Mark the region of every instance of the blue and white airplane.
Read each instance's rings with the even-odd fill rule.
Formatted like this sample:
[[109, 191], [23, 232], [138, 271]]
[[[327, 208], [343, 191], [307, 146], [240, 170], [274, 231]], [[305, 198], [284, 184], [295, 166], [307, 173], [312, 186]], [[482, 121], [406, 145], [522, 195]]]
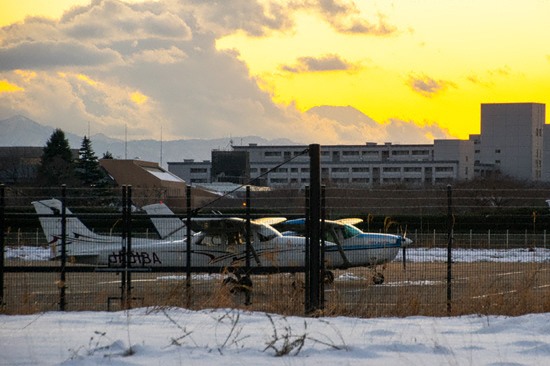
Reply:
[[[357, 267], [357, 263], [361, 263], [364, 266], [372, 268], [375, 272], [373, 276], [373, 283], [378, 284], [383, 283], [384, 277], [382, 273], [376, 271], [376, 266], [385, 264], [395, 259], [400, 249], [404, 249], [412, 244], [412, 240], [405, 236], [383, 233], [364, 232], [354, 225], [364, 220], [357, 218], [346, 218], [338, 220], [325, 220], [324, 224], [323, 239], [327, 242], [336, 244], [325, 247], [325, 258], [331, 262], [327, 263], [327, 268], [333, 268], [344, 269], [352, 267]], [[304, 231], [305, 227], [305, 219], [301, 218], [281, 222], [278, 227], [288, 229], [284, 234], [289, 233], [293, 235]]]

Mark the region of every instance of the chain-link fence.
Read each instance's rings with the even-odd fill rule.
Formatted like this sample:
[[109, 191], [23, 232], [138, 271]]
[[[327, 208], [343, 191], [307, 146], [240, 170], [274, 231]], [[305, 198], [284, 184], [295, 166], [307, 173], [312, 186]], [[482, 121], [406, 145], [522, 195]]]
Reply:
[[[135, 187], [125, 193], [119, 189], [107, 191], [54, 188], [46, 194], [35, 189], [11, 189], [7, 187], [1, 210], [3, 260], [1, 264], [2, 294], [2, 312], [10, 314], [57, 310], [116, 310], [128, 307], [182, 306], [190, 308], [235, 307], [286, 314], [303, 315], [307, 300], [306, 241], [299, 225], [305, 226], [307, 214], [306, 192], [296, 189], [260, 190], [237, 190], [223, 196], [188, 190], [188, 196], [170, 200], [170, 205], [159, 205], [158, 195], [150, 190]], [[545, 199], [550, 192], [523, 190], [499, 191], [500, 206], [482, 205], [480, 195], [494, 196], [495, 192], [453, 189], [452, 221], [449, 226], [447, 187], [423, 189], [342, 189], [327, 186], [324, 197], [324, 216], [327, 222], [353, 218], [363, 242], [352, 247], [327, 234], [330, 226], [324, 227], [325, 270], [322, 287], [323, 313], [331, 315], [372, 316], [439, 315], [472, 313], [515, 314], [550, 311], [550, 252], [547, 234], [549, 219]], [[381, 244], [365, 233], [390, 233], [402, 238], [400, 245]], [[376, 261], [371, 254], [375, 245], [384, 247], [386, 258], [379, 250]], [[51, 210], [38, 212], [37, 205]], [[407, 247], [403, 238], [413, 240]], [[449, 236], [452, 249], [449, 256]]]

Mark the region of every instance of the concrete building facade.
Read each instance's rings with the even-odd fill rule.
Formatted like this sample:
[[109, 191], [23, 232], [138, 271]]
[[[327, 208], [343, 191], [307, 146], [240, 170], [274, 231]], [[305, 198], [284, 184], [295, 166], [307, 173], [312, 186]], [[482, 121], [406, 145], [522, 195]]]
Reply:
[[[387, 184], [436, 184], [484, 177], [500, 172], [516, 179], [534, 181], [550, 181], [550, 127], [545, 125], [545, 105], [538, 103], [498, 103], [481, 105], [481, 134], [471, 134], [468, 140], [448, 139], [434, 140], [434, 144], [403, 145], [368, 143], [364, 145], [321, 145], [321, 173], [324, 184], [340, 186], [373, 186]], [[250, 179], [254, 180], [254, 184], [272, 187], [300, 187], [309, 184], [309, 157], [306, 151], [307, 146], [294, 145], [278, 146], [261, 146], [251, 144], [247, 146], [233, 146], [233, 153], [248, 153]], [[168, 163], [169, 170], [192, 184], [197, 183], [212, 182], [210, 175], [210, 162], [185, 161], [181, 163]]]
[[189, 184], [194, 185], [198, 184], [211, 183], [211, 169], [212, 165], [211, 161], [207, 160], [201, 162], [197, 162], [192, 159], [186, 159], [182, 162], [169, 162], [167, 163], [169, 171], [182, 179]]
[[502, 173], [521, 180], [539, 181], [543, 179], [543, 164], [545, 112], [545, 105], [537, 103], [498, 103], [494, 104], [481, 104], [481, 139], [479, 161], [481, 165], [493, 165], [495, 169]]

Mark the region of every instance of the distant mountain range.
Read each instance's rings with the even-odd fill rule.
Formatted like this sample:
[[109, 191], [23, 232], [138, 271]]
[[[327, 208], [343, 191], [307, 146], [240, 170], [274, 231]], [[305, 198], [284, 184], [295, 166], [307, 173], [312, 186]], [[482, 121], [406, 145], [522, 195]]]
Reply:
[[[161, 162], [161, 150], [162, 152], [162, 166], [167, 167], [167, 162], [180, 162], [186, 159], [193, 159], [197, 161], [210, 160], [212, 149], [229, 150], [232, 141], [239, 145], [254, 143], [261, 145], [295, 145], [296, 143], [286, 139], [279, 139], [269, 140], [256, 136], [210, 139], [187, 139], [167, 141], [149, 140], [130, 140], [126, 141], [112, 138], [100, 133], [90, 136], [93, 149], [97, 157], [101, 158], [105, 152], [109, 152], [116, 158], [122, 159], [126, 158], [131, 159], [136, 158], [148, 161]], [[23, 116], [18, 115], [0, 121], [0, 146], [45, 146], [56, 127], [45, 126]], [[71, 148], [80, 149], [83, 137], [64, 131]]]

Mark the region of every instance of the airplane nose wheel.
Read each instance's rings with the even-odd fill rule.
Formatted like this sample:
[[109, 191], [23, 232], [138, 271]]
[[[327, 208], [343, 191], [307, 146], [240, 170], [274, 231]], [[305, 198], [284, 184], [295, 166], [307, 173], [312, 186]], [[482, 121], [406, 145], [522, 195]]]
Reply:
[[324, 274], [324, 283], [327, 284], [332, 284], [334, 281], [335, 277], [333, 272], [331, 271], [325, 271]]
[[382, 273], [378, 272], [374, 274], [372, 278], [374, 284], [377, 285], [383, 284], [384, 280], [384, 275]]
[[228, 277], [223, 280], [223, 285], [226, 286], [226, 285], [231, 287], [230, 290], [231, 293], [244, 292], [251, 292], [253, 285], [251, 278], [248, 276], [239, 276], [236, 278]]

